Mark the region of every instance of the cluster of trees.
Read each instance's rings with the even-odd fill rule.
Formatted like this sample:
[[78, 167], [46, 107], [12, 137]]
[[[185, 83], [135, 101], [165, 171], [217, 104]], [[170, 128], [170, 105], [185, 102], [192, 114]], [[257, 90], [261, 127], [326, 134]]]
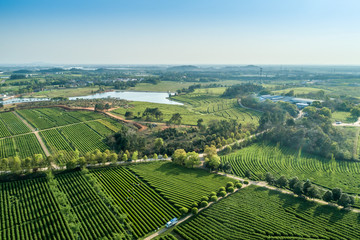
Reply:
[[315, 185], [310, 182], [310, 180], [304, 181], [306, 182], [301, 181], [296, 177], [289, 180], [284, 176], [282, 176], [277, 179], [270, 173], [268, 171], [265, 176], [266, 182], [270, 185], [275, 185], [282, 188], [290, 188], [293, 192], [299, 196], [307, 196], [311, 198], [323, 199], [328, 202], [335, 202], [339, 205], [345, 207], [343, 208], [349, 207], [355, 203], [354, 197], [342, 192], [342, 189], [336, 188], [329, 190], [324, 193], [324, 191]]
[[180, 125], [182, 120], [182, 115], [181, 117], [180, 113], [177, 113], [173, 114], [171, 118], [167, 121], [167, 125], [173, 124], [178, 125]]
[[[216, 192], [212, 192], [208, 195], [210, 196], [205, 196], [201, 197], [201, 199], [199, 203], [195, 202], [193, 202], [191, 210], [191, 213], [195, 215], [197, 214], [199, 210], [198, 207], [202, 208], [208, 206], [209, 202], [216, 202], [218, 199], [218, 197], [223, 197], [227, 195], [227, 193], [231, 193], [235, 191], [235, 188], [239, 189], [242, 188], [242, 183], [239, 182], [241, 181], [236, 180], [235, 183], [231, 182], [227, 182], [226, 187], [220, 187], [218, 191]], [[183, 215], [187, 214], [189, 210], [185, 207], [183, 207], [179, 209], [182, 214]]]
[[151, 121], [155, 119], [155, 120], [160, 121], [163, 119], [163, 113], [157, 108], [146, 108], [142, 115], [143, 118], [144, 116], [146, 121]]
[[178, 94], [185, 93], [191, 93], [195, 91], [195, 89], [206, 88], [210, 88], [223, 87], [223, 85], [219, 84], [214, 83], [205, 85], [199, 84], [190, 85], [188, 88], [183, 88], [176, 91]]
[[273, 129], [266, 136], [266, 138], [274, 142], [278, 142], [283, 145], [297, 149], [301, 149], [304, 151], [322, 156], [328, 158], [346, 159], [348, 160], [353, 158], [353, 154], [351, 154], [351, 147], [347, 146], [346, 136], [332, 125], [331, 116], [331, 110], [325, 107], [319, 108], [310, 105], [303, 110], [306, 115], [302, 118], [296, 121], [289, 119], [284, 124], [272, 125]]
[[94, 110], [96, 111], [100, 111], [107, 110], [111, 108], [111, 105], [108, 103], [103, 104], [105, 103], [98, 103], [96, 104], [95, 105]]
[[263, 90], [265, 88], [261, 85], [259, 85], [251, 83], [245, 83], [243, 84], [235, 85], [228, 87], [225, 91], [222, 96], [225, 97], [229, 98], [233, 98], [241, 96], [248, 95], [252, 93], [257, 93]]
[[143, 152], [145, 150], [146, 142], [145, 138], [136, 132], [136, 130], [123, 126], [120, 130], [120, 131], [112, 135], [108, 136], [106, 141], [109, 146], [110, 146], [112, 150], [117, 151], [115, 152], [125, 151], [127, 150], [132, 152], [135, 151]]
[[217, 150], [215, 146], [213, 145], [209, 146], [205, 146], [204, 153], [204, 166], [210, 169], [211, 170], [217, 170], [219, 167], [221, 163], [220, 157], [217, 154]]
[[212, 121], [206, 126], [201, 118], [198, 123], [198, 128], [185, 128], [187, 129], [169, 128], [155, 133], [155, 136], [164, 140], [165, 144], [158, 152], [164, 154], [164, 153], [171, 154], [177, 149], [181, 148], [188, 152], [191, 151], [202, 152], [206, 145], [213, 145], [220, 149], [223, 146], [234, 142], [240, 139], [244, 139], [251, 135], [256, 130], [256, 126], [253, 124], [244, 124], [242, 125], [233, 120], [228, 121], [224, 120], [220, 121]]
[[190, 152], [186, 153], [187, 152], [183, 149], [176, 149], [171, 158], [173, 162], [174, 163], [179, 165], [184, 166], [188, 168], [193, 168], [193, 167], [198, 165], [202, 162], [200, 162], [199, 154], [193, 151], [194, 152]]
[[360, 117], [360, 106], [358, 105], [353, 107], [352, 107], [350, 111], [352, 117], [357, 119], [358, 118]]
[[53, 157], [51, 156], [44, 158], [42, 154], [36, 154], [31, 157], [28, 157], [24, 159], [19, 159], [21, 158], [17, 156], [5, 158], [0, 159], [0, 171], [10, 171], [14, 173], [17, 173], [25, 171], [25, 172], [32, 171], [30, 170], [35, 171], [39, 168], [42, 168], [50, 166], [53, 161]]

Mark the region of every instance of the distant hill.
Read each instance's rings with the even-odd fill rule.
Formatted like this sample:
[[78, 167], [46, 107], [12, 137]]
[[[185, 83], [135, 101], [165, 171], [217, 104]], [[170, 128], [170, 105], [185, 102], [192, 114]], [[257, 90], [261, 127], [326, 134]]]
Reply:
[[198, 70], [199, 68], [199, 67], [192, 65], [182, 65], [180, 66], [176, 66], [167, 68], [168, 71], [189, 71]]

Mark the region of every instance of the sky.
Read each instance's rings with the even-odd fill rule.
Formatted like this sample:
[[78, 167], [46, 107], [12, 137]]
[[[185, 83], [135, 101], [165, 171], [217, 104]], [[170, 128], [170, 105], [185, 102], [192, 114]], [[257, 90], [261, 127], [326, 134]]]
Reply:
[[18, 64], [39, 62], [57, 64], [283, 64], [360, 65], [360, 1], [355, 0], [183, 0], [5, 0], [0, 0], [0, 64]]

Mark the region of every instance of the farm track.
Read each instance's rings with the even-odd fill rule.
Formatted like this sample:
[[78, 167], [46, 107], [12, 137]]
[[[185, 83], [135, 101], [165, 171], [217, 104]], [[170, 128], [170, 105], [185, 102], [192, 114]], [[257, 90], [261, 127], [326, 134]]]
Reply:
[[39, 131], [35, 130], [30, 124], [17, 113], [15, 112], [13, 112], [14, 114], [15, 115], [33, 132], [31, 133], [34, 133], [38, 141], [46, 156], [50, 156], [50, 153], [42, 139], [39, 134]]
[[358, 120], [356, 122], [352, 123], [339, 123], [341, 124], [334, 123], [331, 125], [336, 126], [349, 126], [356, 127], [360, 127], [360, 118], [358, 118]]

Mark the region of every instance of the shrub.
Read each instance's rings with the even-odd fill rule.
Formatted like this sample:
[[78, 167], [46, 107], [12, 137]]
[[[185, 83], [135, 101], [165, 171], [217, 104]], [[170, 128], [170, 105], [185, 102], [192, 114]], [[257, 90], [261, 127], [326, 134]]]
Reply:
[[180, 207], [180, 211], [182, 215], [184, 215], [188, 213], [188, 209], [186, 207], [182, 207], [181, 209]]
[[200, 203], [200, 207], [205, 207], [209, 204], [208, 203], [207, 201], [203, 201]]
[[248, 185], [246, 184], [249, 184], [249, 181], [245, 180], [244, 183], [244, 184]]
[[218, 197], [216, 196], [211, 196], [210, 201], [215, 202], [217, 201]]
[[198, 212], [198, 208], [197, 207], [193, 207], [191, 210], [192, 214], [196, 215]]
[[201, 201], [208, 201], [210, 199], [206, 196], [203, 196], [201, 199]]
[[224, 188], [226, 187], [220, 187], [218, 191], [219, 192], [227, 190]]
[[240, 189], [241, 187], [242, 189], [242, 184], [240, 183], [236, 183], [236, 188]]
[[226, 188], [233, 187], [234, 187], [234, 183], [233, 182], [229, 182], [226, 184]]
[[193, 202], [192, 205], [192, 207], [198, 207], [198, 203], [197, 202]]
[[227, 194], [226, 191], [220, 191], [218, 194], [219, 197], [223, 197]]
[[234, 187], [228, 187], [227, 190], [227, 192], [234, 192]]
[[211, 192], [210, 194], [210, 198], [212, 196], [216, 196], [217, 195], [216, 192]]

